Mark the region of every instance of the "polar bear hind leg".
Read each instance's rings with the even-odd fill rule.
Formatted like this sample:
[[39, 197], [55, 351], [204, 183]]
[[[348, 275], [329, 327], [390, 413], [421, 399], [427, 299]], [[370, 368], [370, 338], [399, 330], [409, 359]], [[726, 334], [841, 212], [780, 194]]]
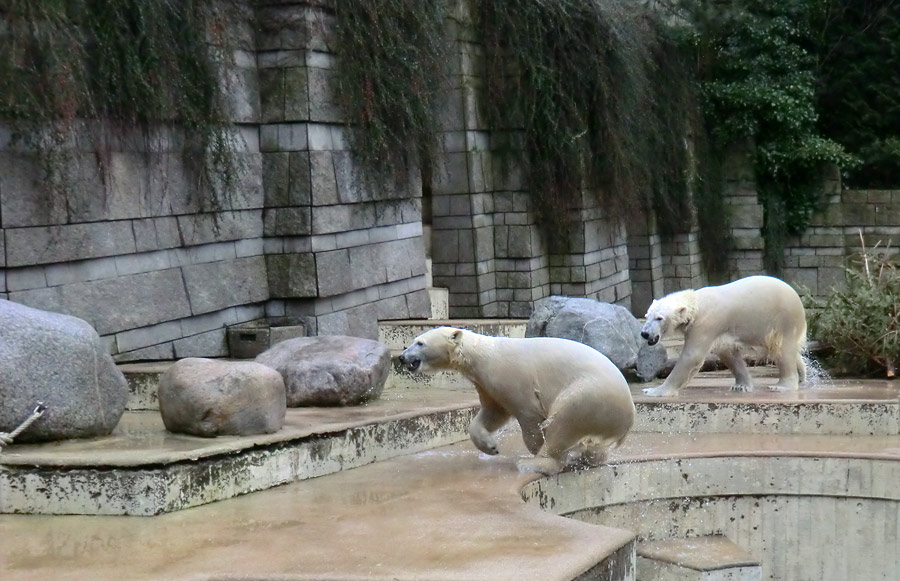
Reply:
[[753, 389], [753, 383], [741, 350], [736, 344], [730, 343], [719, 346], [716, 350], [721, 360], [728, 368], [732, 373], [735, 379], [735, 383], [730, 387], [730, 391], [739, 392], [751, 392]]
[[794, 391], [798, 389], [800, 381], [805, 381], [806, 372], [800, 349], [798, 342], [782, 341], [776, 360], [779, 371], [779, 378], [777, 384], [770, 387], [770, 391]]
[[545, 441], [533, 458], [524, 460], [519, 463], [520, 470], [534, 471], [547, 475], [552, 475], [561, 471], [566, 467], [570, 450], [575, 453], [576, 461], [591, 462], [593, 466], [605, 461], [607, 448], [621, 437], [610, 437], [602, 432], [601, 419], [598, 406], [602, 406], [602, 402], [593, 401], [598, 395], [589, 381], [574, 384], [562, 392], [552, 404], [549, 417], [540, 425]]

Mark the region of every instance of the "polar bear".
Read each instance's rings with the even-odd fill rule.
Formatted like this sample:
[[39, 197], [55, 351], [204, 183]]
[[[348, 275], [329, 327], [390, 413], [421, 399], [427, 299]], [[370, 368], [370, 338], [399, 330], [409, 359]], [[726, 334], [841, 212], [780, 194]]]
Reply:
[[750, 276], [727, 284], [673, 293], [653, 302], [648, 309], [641, 335], [652, 346], [669, 333], [680, 332], [684, 333], [684, 348], [672, 372], [660, 386], [642, 390], [649, 396], [675, 396], [700, 368], [708, 352], [715, 351], [736, 378], [731, 391], [752, 391], [752, 381], [742, 355], [749, 349], [761, 350], [779, 367], [779, 381], [770, 391], [798, 390], [798, 384], [805, 381], [806, 369], [801, 355], [805, 348], [807, 326], [803, 304], [794, 289], [779, 279], [766, 276]]
[[451, 327], [439, 327], [420, 335], [401, 353], [400, 362], [412, 371], [432, 372], [444, 369], [456, 370], [474, 382], [482, 407], [469, 426], [470, 439], [480, 451], [493, 455], [498, 453], [496, 433], [512, 416], [519, 422], [526, 447], [535, 457], [520, 463], [520, 469], [554, 475], [563, 469], [572, 451], [572, 459], [595, 465], [604, 462], [607, 449], [623, 441], [635, 419], [635, 410], [629, 387], [622, 374], [606, 356], [584, 344], [561, 338], [511, 338], [487, 336]]

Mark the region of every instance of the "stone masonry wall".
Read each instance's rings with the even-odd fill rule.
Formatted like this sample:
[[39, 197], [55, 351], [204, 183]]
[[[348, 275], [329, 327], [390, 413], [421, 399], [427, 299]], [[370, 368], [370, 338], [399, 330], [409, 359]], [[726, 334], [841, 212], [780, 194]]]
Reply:
[[570, 233], [571, 247], [562, 253], [551, 253], [523, 180], [525, 166], [511, 155], [501, 157], [498, 151], [520, 149], [521, 133], [514, 127], [505, 132], [489, 132], [482, 108], [483, 75], [481, 71], [483, 48], [474, 34], [469, 1], [456, 1], [446, 34], [455, 48], [452, 64], [457, 75], [455, 84], [447, 91], [443, 119], [443, 151], [432, 180], [432, 252], [434, 284], [450, 290], [450, 316], [455, 317], [529, 317], [535, 300], [554, 294], [588, 296], [629, 306], [631, 292], [624, 230], [609, 223], [587, 195], [581, 208], [572, 209], [579, 221]]
[[227, 355], [225, 327], [266, 318], [273, 322], [305, 323], [310, 334], [350, 334], [376, 338], [376, 319], [427, 317], [421, 218], [421, 180], [412, 175], [399, 187], [366, 188], [358, 178], [348, 152], [340, 113], [331, 95], [328, 81], [336, 61], [328, 37], [333, 17], [327, 2], [261, 0], [234, 4], [235, 61], [224, 80], [238, 146], [236, 156], [243, 170], [238, 186], [226, 197], [211, 202], [200, 193], [177, 152], [178, 134], [161, 128], [149, 149], [139, 139], [110, 149], [107, 176], [98, 175], [94, 151], [73, 151], [68, 174], [73, 177], [64, 197], [50, 195], [33, 154], [16, 148], [5, 131], [0, 138], [0, 296], [35, 307], [80, 316], [95, 326], [118, 361]]
[[232, 24], [235, 41], [234, 65], [227, 74], [230, 113], [237, 146], [235, 156], [242, 170], [238, 185], [224, 198], [212, 201], [199, 194], [192, 174], [186, 169], [177, 147], [179, 133], [160, 127], [149, 143], [127, 136], [108, 151], [106, 176], [98, 174], [95, 151], [69, 149], [64, 172], [70, 177], [64, 195], [53, 195], [34, 156], [6, 138], [0, 138], [0, 256], [2, 297], [31, 306], [79, 316], [94, 325], [118, 360], [159, 359], [197, 355], [226, 355], [224, 326], [261, 318], [268, 295], [263, 238], [263, 199], [258, 133], [254, 125], [259, 111], [254, 50], [249, 6], [236, 6]]
[[269, 288], [272, 300], [267, 303], [268, 316], [304, 320], [314, 335], [344, 334], [377, 338], [377, 320], [427, 317], [430, 308], [425, 287], [425, 260], [421, 214], [422, 180], [417, 168], [394, 183], [365, 181], [349, 150], [347, 128], [330, 79], [340, 59], [335, 55], [333, 34], [334, 18], [328, 2], [258, 0], [257, 5], [257, 55], [260, 79], [260, 142], [266, 210], [265, 230]]
[[820, 298], [827, 296], [832, 288], [842, 288], [846, 281], [845, 268], [850, 266], [865, 244], [865, 249], [871, 249], [878, 243], [897, 259], [897, 244], [900, 240], [900, 190], [840, 190], [836, 180], [832, 180], [827, 202], [822, 211], [814, 215], [812, 225], [801, 236], [790, 239], [785, 250], [786, 258], [785, 279], [807, 288], [811, 294]]
[[[378, 320], [429, 317], [423, 221], [430, 224], [433, 285], [449, 289], [450, 317], [529, 317], [536, 300], [556, 293], [622, 304], [641, 316], [653, 297], [706, 284], [696, 226], [686, 223], [683, 234], [662, 236], [651, 219], [614, 225], [586, 192], [571, 211], [576, 218], [566, 246], [548, 245], [522, 178], [527, 167], [497, 152], [517, 147], [521, 131], [489, 132], [482, 109], [482, 47], [474, 35], [468, 0], [456, 0], [445, 30], [452, 50], [453, 83], [444, 94], [440, 156], [424, 175], [416, 168], [392, 183], [363, 181], [347, 145], [350, 139], [331, 81], [340, 62], [333, 41], [334, 12], [331, 0], [250, 0], [233, 4], [234, 64], [225, 77], [241, 175], [238, 186], [217, 200], [201, 195], [176, 146], [181, 137], [171, 128], [157, 128], [150, 142], [126, 138], [106, 153], [108, 173], [98, 174], [95, 150], [72, 149], [67, 168], [72, 179], [64, 196], [51, 195], [32, 152], [22, 150], [0, 128], [0, 297], [44, 309], [73, 314], [93, 323], [118, 361], [227, 355], [226, 327], [263, 320], [276, 324], [304, 324], [309, 334], [346, 334], [376, 338]], [[860, 230], [868, 247], [900, 238], [900, 192], [841, 192], [837, 175], [828, 182], [828, 203], [804, 235], [787, 243], [785, 277], [821, 296], [843, 281], [843, 265], [859, 247]], [[731, 278], [762, 273], [762, 212], [745, 159], [727, 172], [726, 203], [732, 236]]]

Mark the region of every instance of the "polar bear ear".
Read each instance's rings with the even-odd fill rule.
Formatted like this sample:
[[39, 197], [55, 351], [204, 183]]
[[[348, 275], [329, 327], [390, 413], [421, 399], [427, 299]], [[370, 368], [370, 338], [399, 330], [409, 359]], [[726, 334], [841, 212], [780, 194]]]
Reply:
[[456, 329], [451, 333], [449, 338], [451, 342], [455, 344], [459, 344], [462, 338], [462, 330], [458, 329]]
[[686, 305], [679, 305], [675, 311], [675, 318], [680, 324], [684, 325], [688, 325], [692, 323], [692, 319], [691, 312]]

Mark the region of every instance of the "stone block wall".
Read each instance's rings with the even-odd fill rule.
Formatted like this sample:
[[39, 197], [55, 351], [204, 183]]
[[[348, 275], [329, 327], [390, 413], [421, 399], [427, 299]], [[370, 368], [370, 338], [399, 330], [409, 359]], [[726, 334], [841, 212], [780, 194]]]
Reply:
[[632, 288], [631, 307], [633, 313], [637, 316], [642, 316], [654, 299], [664, 296], [665, 292], [662, 247], [662, 237], [658, 232], [655, 219], [652, 214], [629, 223], [627, 249], [629, 261], [629, 273]]
[[521, 150], [521, 132], [514, 127], [505, 132], [488, 132], [483, 109], [483, 47], [475, 37], [468, 1], [454, 2], [454, 10], [447, 27], [448, 41], [455, 47], [452, 62], [456, 80], [446, 94], [443, 109], [443, 150], [431, 182], [433, 239], [432, 250], [434, 284], [450, 290], [450, 316], [455, 317], [529, 317], [535, 300], [554, 294], [588, 296], [629, 306], [631, 293], [624, 231], [611, 225], [594, 203], [586, 202], [574, 210], [578, 222], [570, 233], [571, 247], [560, 253], [551, 252], [524, 182], [525, 162], [498, 152]]
[[69, 178], [64, 196], [54, 195], [45, 185], [34, 155], [11, 143], [8, 130], [0, 132], [0, 297], [44, 309], [77, 315], [95, 326], [118, 361], [227, 355], [225, 327], [266, 318], [275, 323], [302, 322], [312, 334], [348, 334], [377, 338], [377, 320], [425, 317], [430, 310], [424, 284], [425, 262], [421, 220], [421, 180], [416, 172], [398, 184], [373, 186], [361, 180], [349, 154], [343, 121], [329, 82], [337, 60], [329, 42], [334, 18], [328, 2], [259, 0], [232, 4], [231, 37], [235, 42], [234, 61], [223, 76], [241, 173], [237, 186], [215, 200], [201, 190], [180, 157], [178, 133], [161, 127], [150, 141], [127, 136], [109, 148], [107, 175], [99, 175], [95, 151], [72, 151], [64, 171]]
[[141, 134], [105, 135], [110, 141], [109, 151], [104, 151], [106, 172], [98, 171], [97, 157], [84, 134], [77, 134], [58, 169], [67, 178], [63, 191], [53, 191], [35, 154], [7, 138], [0, 138], [0, 258], [0, 296], [37, 308], [72, 314], [93, 324], [118, 360], [169, 359], [174, 357], [226, 355], [225, 326], [264, 317], [268, 290], [264, 255], [262, 167], [256, 123], [259, 111], [255, 52], [249, 5], [234, 4], [231, 22], [235, 59], [221, 82], [226, 83], [238, 177], [236, 185], [225, 196], [201, 193], [196, 177], [184, 162], [178, 145], [185, 139], [177, 130], [161, 127], [146, 138]]
[[567, 240], [567, 252], [550, 254], [550, 286], [552, 295], [582, 296], [631, 308], [632, 282], [629, 277], [629, 257], [625, 225], [611, 220], [599, 205], [596, 197], [589, 192], [583, 192], [580, 209], [575, 210]]
[[[467, 0], [458, 0], [445, 28], [452, 50], [453, 83], [443, 94], [441, 152], [433, 167], [414, 169], [392, 181], [366, 181], [349, 150], [350, 134], [335, 94], [334, 72], [341, 62], [334, 48], [332, 3], [326, 0], [250, 0], [233, 4], [234, 61], [224, 77], [240, 174], [237, 187], [214, 199], [200, 190], [176, 146], [183, 138], [171, 128], [157, 128], [149, 141], [124, 135], [106, 154], [106, 175], [98, 172], [94, 150], [71, 150], [65, 170], [71, 179], [63, 196], [51, 194], [33, 154], [12, 142], [8, 131], [0, 129], [0, 297], [44, 309], [74, 314], [93, 323], [119, 361], [227, 355], [226, 327], [263, 319], [275, 324], [303, 324], [310, 334], [346, 334], [377, 338], [377, 320], [429, 317], [425, 248], [430, 245], [434, 286], [449, 288], [450, 317], [529, 317], [536, 300], [554, 294], [585, 296], [623, 305], [641, 316], [652, 299], [667, 293], [706, 285], [695, 219], [678, 235], [663, 236], [650, 218], [613, 224], [585, 190], [580, 205], [569, 209], [575, 220], [565, 245], [549, 244], [524, 184], [525, 164], [497, 152], [521, 147], [521, 131], [489, 132], [483, 110], [482, 48], [474, 34]], [[805, 234], [787, 243], [785, 277], [821, 295], [843, 282], [843, 265], [859, 247], [858, 230], [868, 246], [900, 237], [900, 192], [842, 192], [836, 175], [828, 182], [828, 203]], [[727, 171], [726, 206], [731, 232], [731, 278], [762, 273], [762, 212], [747, 161], [739, 157]]]
[[898, 253], [897, 244], [900, 240], [900, 190], [841, 190], [836, 175], [828, 183], [827, 201], [823, 208], [813, 216], [811, 227], [800, 236], [789, 239], [785, 249], [785, 277], [788, 281], [804, 287], [813, 295], [824, 299], [833, 288], [842, 288], [846, 282], [846, 268], [850, 267], [864, 247], [870, 250], [878, 244], [896, 258]]
[[260, 79], [260, 144], [265, 202], [264, 228], [267, 271], [271, 300], [265, 305], [268, 317], [303, 320], [314, 335], [343, 334], [376, 338], [378, 320], [426, 317], [430, 306], [425, 287], [425, 260], [421, 214], [422, 180], [418, 168], [392, 183], [368, 181], [350, 154], [348, 132], [332, 80], [340, 61], [334, 50], [334, 16], [327, 2], [257, 1], [256, 47]]

